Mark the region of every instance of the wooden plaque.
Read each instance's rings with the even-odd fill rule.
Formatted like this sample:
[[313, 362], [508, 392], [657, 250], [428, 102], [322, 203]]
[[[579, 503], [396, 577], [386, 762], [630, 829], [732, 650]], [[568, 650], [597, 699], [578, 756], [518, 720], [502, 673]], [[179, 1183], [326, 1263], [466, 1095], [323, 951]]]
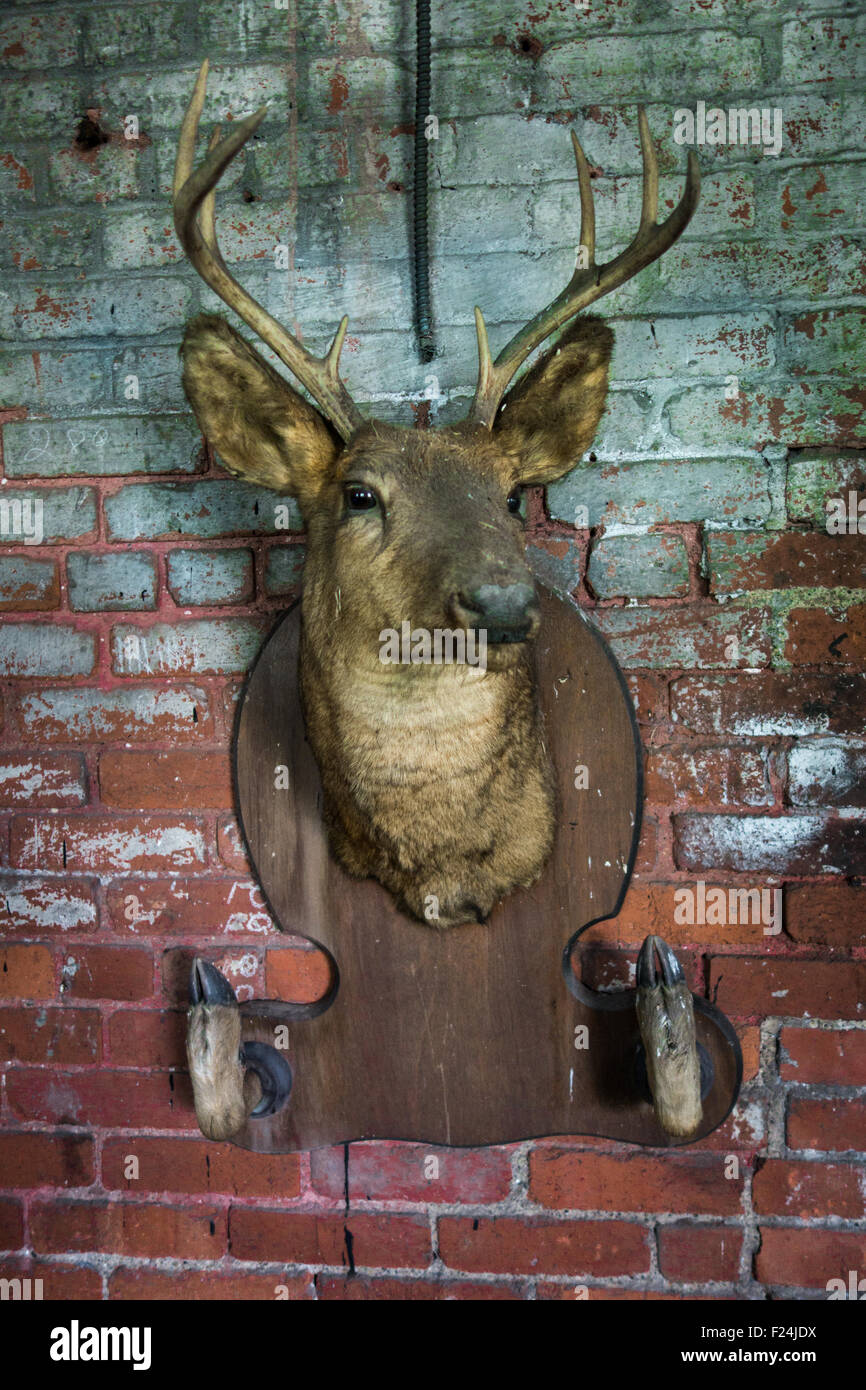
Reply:
[[[334, 982], [327, 998], [311, 1006], [253, 1000], [242, 1005], [244, 1041], [273, 1042], [276, 1025], [288, 1022], [292, 1093], [286, 1106], [274, 1116], [249, 1120], [233, 1142], [260, 1152], [287, 1152], [360, 1139], [400, 1139], [455, 1146], [495, 1144], [545, 1135], [596, 1135], [653, 1146], [693, 1142], [721, 1124], [738, 1095], [742, 1066], [738, 1042], [724, 1014], [696, 996], [697, 1038], [712, 1066], [701, 1128], [689, 1142], [670, 1138], [658, 1126], [641, 1077], [640, 1041], [632, 991], [599, 994], [581, 985], [574, 939], [590, 925], [620, 911], [641, 831], [642, 764], [640, 740], [623, 676], [602, 639], [574, 604], [541, 590], [542, 622], [536, 649], [539, 697], [558, 788], [557, 834], [551, 858], [534, 888], [515, 891], [498, 905], [487, 922], [440, 930], [405, 917], [376, 881], [350, 879], [331, 856], [321, 814], [321, 786], [300, 711], [297, 674], [301, 606], [296, 603], [273, 633], [250, 674], [238, 719], [235, 768], [238, 805], [248, 849], [273, 915], [284, 931], [307, 937], [331, 954]], [[276, 766], [289, 767], [289, 790], [275, 788]]]

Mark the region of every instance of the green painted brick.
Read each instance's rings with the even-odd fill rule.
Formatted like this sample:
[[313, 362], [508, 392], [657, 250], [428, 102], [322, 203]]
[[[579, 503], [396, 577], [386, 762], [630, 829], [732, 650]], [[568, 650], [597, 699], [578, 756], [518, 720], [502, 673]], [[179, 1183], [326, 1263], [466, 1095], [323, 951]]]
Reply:
[[79, 540], [96, 532], [97, 522], [96, 496], [93, 489], [84, 487], [52, 489], [0, 488], [0, 544], [20, 545], [30, 543], [25, 537], [39, 536], [35, 544], [69, 540]]
[[194, 472], [201, 452], [201, 434], [194, 420], [187, 414], [164, 416], [92, 417], [43, 423], [29, 420], [9, 423], [4, 430], [4, 455], [7, 475], [13, 477], [35, 476], [118, 475], [134, 473]]
[[765, 609], [739, 609], [729, 606], [722, 610], [702, 610], [690, 605], [676, 608], [629, 605], [623, 608], [598, 608], [592, 618], [610, 643], [615, 656], [625, 668], [756, 668], [769, 666], [771, 653], [769, 612]]
[[228, 550], [181, 550], [170, 553], [167, 558], [167, 585], [177, 605], [202, 605], [243, 602], [251, 596], [253, 585], [252, 553], [248, 550], [232, 549]]
[[826, 450], [805, 450], [795, 454], [789, 459], [786, 486], [786, 507], [789, 520], [798, 523], [804, 522], [822, 530], [826, 526], [827, 512], [826, 504], [829, 498], [847, 498], [851, 490], [861, 498], [866, 497], [866, 456], [860, 451], [838, 451]]
[[[754, 225], [754, 178], [746, 171], [733, 172], [703, 179], [699, 208], [684, 234], [686, 238], [700, 238]], [[636, 231], [639, 224], [642, 200], [642, 178], [601, 177], [593, 181], [597, 245], [600, 253], [621, 242], [624, 232], [630, 228]], [[579, 240], [580, 204], [577, 182], [572, 173], [569, 181], [545, 184], [532, 199], [533, 224], [535, 235], [545, 247], [576, 246]], [[660, 179], [659, 198], [661, 208], [673, 207], [683, 192], [683, 178], [681, 174]], [[460, 211], [455, 202], [455, 214]]]
[[590, 556], [588, 571], [589, 584], [598, 598], [627, 597], [683, 597], [688, 593], [689, 571], [687, 554], [681, 535], [622, 535], [603, 537], [594, 543]]
[[59, 588], [57, 566], [54, 561], [42, 560], [19, 555], [0, 555], [0, 607], [14, 611], [22, 611], [32, 608], [49, 608], [59, 606]]
[[806, 84], [862, 79], [866, 74], [866, 16], [860, 14], [838, 15], [795, 20], [783, 25], [781, 79], [792, 86]]
[[731, 524], [760, 523], [770, 515], [770, 501], [766, 468], [758, 461], [744, 458], [704, 458], [692, 460], [664, 460], [607, 464], [577, 469], [547, 490], [550, 516], [573, 525], [594, 527], [600, 524], [651, 525], [676, 522], [711, 521]]
[[76, 119], [81, 117], [78, 78], [63, 69], [61, 75], [47, 77], [18, 74], [6, 78], [0, 87], [0, 130], [19, 133], [26, 132], [27, 139], [57, 139], [58, 125], [65, 131], [74, 132]]
[[[198, 67], [198, 52], [189, 67], [179, 71], [149, 71], [146, 62], [138, 72], [114, 72], [92, 85], [93, 102], [103, 111], [103, 118], [111, 128], [120, 129], [125, 116], [131, 112], [137, 114], [142, 130], [179, 130], [192, 92]], [[289, 99], [285, 63], [242, 63], [235, 55], [223, 64], [211, 66], [201, 124], [203, 131], [209, 131], [213, 125], [250, 114], [264, 103], [269, 107], [269, 120], [288, 124]]]
[[569, 594], [577, 588], [580, 581], [581, 553], [579, 545], [572, 539], [565, 537], [545, 537], [543, 542], [528, 545], [526, 549], [527, 560], [534, 575], [543, 585], [560, 594]]
[[119, 407], [131, 412], [140, 412], [143, 408], [157, 413], [189, 410], [181, 380], [181, 367], [178, 342], [168, 345], [144, 346], [128, 346], [121, 348], [113, 358], [111, 363], [113, 400]]
[[257, 620], [238, 618], [220, 618], [184, 622], [173, 625], [159, 624], [145, 628], [124, 625], [113, 628], [111, 636], [112, 666], [118, 675], [217, 674], [246, 671], [261, 646], [265, 626]]
[[305, 556], [305, 547], [298, 545], [291, 546], [276, 546], [269, 549], [267, 556], [264, 579], [265, 592], [270, 596], [280, 596], [295, 591], [301, 582]]
[[50, 13], [8, 16], [0, 22], [0, 52], [7, 68], [23, 70], [28, 69], [47, 70], [70, 66], [78, 61], [78, 16], [52, 7]]
[[23, 353], [0, 349], [0, 406], [25, 406], [37, 415], [90, 406], [105, 401], [103, 359], [98, 353], [86, 351], [59, 351], [41, 350]]
[[320, 121], [345, 109], [372, 109], [379, 120], [399, 121], [406, 116], [406, 103], [409, 86], [409, 69], [390, 57], [374, 55], [341, 58], [327, 57], [312, 57], [309, 62], [307, 80], [298, 92], [298, 114], [300, 122]]
[[87, 267], [93, 264], [98, 237], [95, 219], [89, 214], [71, 214], [64, 212], [23, 219], [5, 220], [0, 227], [0, 267], [21, 272], [32, 272]]
[[46, 677], [87, 675], [92, 671], [96, 658], [97, 646], [95, 634], [52, 623], [13, 623], [6, 621], [0, 628], [0, 673], [8, 677]]
[[815, 373], [836, 372], [851, 376], [852, 365], [866, 361], [866, 310], [853, 309], [810, 310], [786, 321], [782, 332], [786, 366], [795, 373]]
[[85, 285], [48, 282], [33, 283], [37, 277], [24, 277], [0, 303], [0, 338], [8, 340], [34, 340], [158, 333], [174, 327], [193, 310], [192, 286], [178, 276], [141, 279], [129, 275], [107, 280], [88, 280]]
[[0, 151], [0, 197], [5, 205], [17, 203], [22, 206], [35, 203], [37, 197], [35, 175], [38, 171], [37, 163], [31, 154], [23, 152], [19, 147], [14, 146]]
[[669, 38], [653, 45], [650, 58], [645, 37], [601, 36], [557, 44], [541, 55], [532, 81], [536, 102], [542, 110], [570, 103], [580, 105], [609, 99], [611, 88], [615, 89], [619, 103], [671, 99], [671, 92], [677, 92], [677, 105], [685, 105], [691, 93], [703, 98], [707, 93], [744, 91], [757, 85], [762, 81], [761, 41], [757, 38], [742, 37], [722, 29], [692, 31], [687, 41], [677, 42]]
[[131, 552], [120, 554], [91, 554], [77, 552], [67, 556], [67, 571], [70, 607], [77, 611], [127, 611], [153, 609], [156, 604], [156, 573], [154, 558], [147, 554]]
[[700, 375], [722, 377], [748, 370], [765, 369], [775, 364], [775, 323], [772, 315], [740, 312], [724, 315], [694, 314], [685, 319], [656, 315], [649, 319], [626, 318], [609, 320], [616, 336], [610, 374], [613, 381]]
[[139, 169], [142, 153], [137, 145], [112, 142], [96, 147], [85, 155], [73, 148], [51, 151], [47, 161], [50, 186], [55, 197], [63, 201], [100, 205], [120, 199], [137, 198], [139, 191]]
[[[122, 213], [109, 220], [104, 229], [105, 264], [117, 268], [163, 265], [184, 260], [184, 255], [175, 234], [170, 210], [167, 206], [150, 211]], [[277, 244], [288, 245], [291, 239], [291, 223], [285, 198], [279, 205], [265, 203], [221, 205], [217, 225], [221, 252], [227, 263], [260, 260], [273, 269], [275, 262], [274, 251]]]
[[229, 480], [210, 480], [187, 484], [149, 484], [127, 487], [105, 500], [105, 511], [109, 539], [114, 541], [161, 538], [178, 534], [203, 538], [215, 538], [241, 532], [252, 534], [273, 534], [285, 529], [298, 530], [302, 524], [296, 502], [267, 489]]
[[737, 400], [726, 401], [723, 388], [695, 387], [669, 400], [668, 409], [671, 432], [686, 445], [717, 448], [721, 441], [732, 447], [759, 447], [766, 442], [777, 442], [792, 446], [836, 444], [842, 447], [858, 447], [866, 443], [866, 419], [863, 414], [863, 387], [819, 380], [807, 382], [785, 380], [760, 387], [741, 381]]
[[158, 3], [152, 4], [136, 3], [134, 7], [109, 5], [90, 5], [84, 28], [83, 50], [85, 64], [97, 67], [131, 63], [143, 58], [155, 63], [163, 59], [176, 62], [185, 52], [195, 56], [198, 50], [196, 38], [190, 27], [188, 13], [184, 5]]
[[822, 164], [788, 168], [777, 175], [772, 187], [772, 199], [767, 200], [766, 230], [769, 235], [777, 235], [779, 230], [796, 233], [814, 231], [827, 233], [847, 228], [854, 229], [862, 228], [866, 219], [866, 192], [863, 165], [861, 161], [841, 163], [826, 161]]

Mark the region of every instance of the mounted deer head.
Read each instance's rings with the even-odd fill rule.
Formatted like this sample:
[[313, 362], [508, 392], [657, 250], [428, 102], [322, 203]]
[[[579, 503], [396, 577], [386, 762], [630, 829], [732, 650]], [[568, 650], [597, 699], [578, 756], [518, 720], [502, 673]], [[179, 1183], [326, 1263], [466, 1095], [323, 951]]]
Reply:
[[[638, 112], [644, 176], [641, 221], [631, 245], [608, 264], [596, 266], [593, 194], [587, 160], [572, 134], [581, 202], [580, 242], [585, 254], [564, 290], [519, 331], [493, 361], [482, 312], [475, 308], [480, 368], [469, 417], [459, 425], [427, 433], [363, 419], [338, 374], [347, 321], [344, 317], [327, 354], [316, 358], [251, 298], [226, 269], [214, 232], [214, 189], [222, 173], [264, 118], [265, 107], [242, 121], [221, 141], [217, 130], [201, 167], [192, 167], [207, 74], [207, 62], [201, 68], [180, 137], [174, 184], [175, 225], [186, 254], [203, 279], [277, 355], [320, 406], [309, 405], [223, 318], [205, 314], [189, 323], [182, 346], [185, 390], [204, 433], [236, 476], [297, 497], [308, 531], [300, 673], [308, 735], [320, 769], [332, 847], [349, 874], [376, 877], [409, 913], [435, 927], [485, 919], [502, 895], [536, 880], [551, 848], [554, 822], [553, 785], [535, 697], [530, 645], [538, 627], [536, 592], [524, 553], [519, 489], [559, 479], [572, 468], [593, 440], [604, 406], [613, 333], [600, 319], [574, 317], [665, 253], [687, 225], [698, 202], [700, 179], [696, 156], [689, 152], [685, 194], [667, 220], [657, 225], [658, 170], [646, 116]], [[429, 661], [431, 634], [486, 639], [487, 662]], [[383, 637], [409, 623], [415, 660], [383, 661]], [[535, 349], [562, 328], [566, 330], [509, 391], [510, 383]]]

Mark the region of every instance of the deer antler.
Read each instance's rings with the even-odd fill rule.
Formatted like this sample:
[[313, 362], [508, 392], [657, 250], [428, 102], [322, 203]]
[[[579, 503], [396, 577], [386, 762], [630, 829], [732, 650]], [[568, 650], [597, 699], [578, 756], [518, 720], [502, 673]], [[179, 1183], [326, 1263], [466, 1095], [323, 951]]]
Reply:
[[206, 158], [197, 170], [193, 170], [195, 143], [204, 101], [209, 63], [207, 59], [202, 63], [180, 132], [173, 184], [174, 225], [187, 257], [203, 280], [218, 294], [279, 357], [316, 400], [341, 437], [347, 441], [364, 419], [339, 377], [339, 360], [349, 319], [345, 315], [327, 353], [320, 359], [309, 352], [239, 285], [226, 268], [216, 240], [214, 220], [214, 189], [225, 169], [263, 119], [268, 109], [264, 106], [238, 124], [225, 139], [219, 141], [219, 127], [213, 133]]
[[583, 150], [572, 131], [581, 205], [580, 245], [586, 248], [588, 267], [577, 266], [566, 288], [512, 338], [494, 362], [491, 357], [486, 327], [480, 308], [475, 308], [479, 360], [478, 385], [468, 418], [490, 428], [508, 385], [528, 355], [550, 335], [587, 306], [619, 286], [664, 253], [682, 233], [696, 209], [700, 191], [700, 171], [695, 151], [689, 151], [685, 191], [678, 205], [662, 224], [656, 223], [658, 198], [658, 166], [644, 108], [637, 108], [643, 164], [643, 201], [639, 228], [631, 244], [613, 260], [600, 268], [595, 263], [595, 211], [589, 169]]

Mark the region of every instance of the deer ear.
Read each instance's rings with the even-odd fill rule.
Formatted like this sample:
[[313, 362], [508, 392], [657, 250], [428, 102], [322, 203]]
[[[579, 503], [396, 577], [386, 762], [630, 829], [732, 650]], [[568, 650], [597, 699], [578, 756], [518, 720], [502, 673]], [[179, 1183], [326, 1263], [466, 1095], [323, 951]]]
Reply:
[[202, 314], [188, 323], [181, 349], [184, 390], [204, 434], [218, 452], [227, 469], [244, 480], [299, 497], [303, 511], [304, 498], [313, 496], [323, 483], [342, 448], [339, 437], [321, 414], [295, 391], [222, 317]]
[[572, 468], [593, 441], [604, 407], [608, 384], [608, 370], [614, 342], [613, 332], [602, 319], [593, 316], [578, 319], [553, 347], [546, 352], [507, 395], [492, 426], [498, 442], [521, 459], [517, 481], [529, 484], [545, 484], [562, 476]]

